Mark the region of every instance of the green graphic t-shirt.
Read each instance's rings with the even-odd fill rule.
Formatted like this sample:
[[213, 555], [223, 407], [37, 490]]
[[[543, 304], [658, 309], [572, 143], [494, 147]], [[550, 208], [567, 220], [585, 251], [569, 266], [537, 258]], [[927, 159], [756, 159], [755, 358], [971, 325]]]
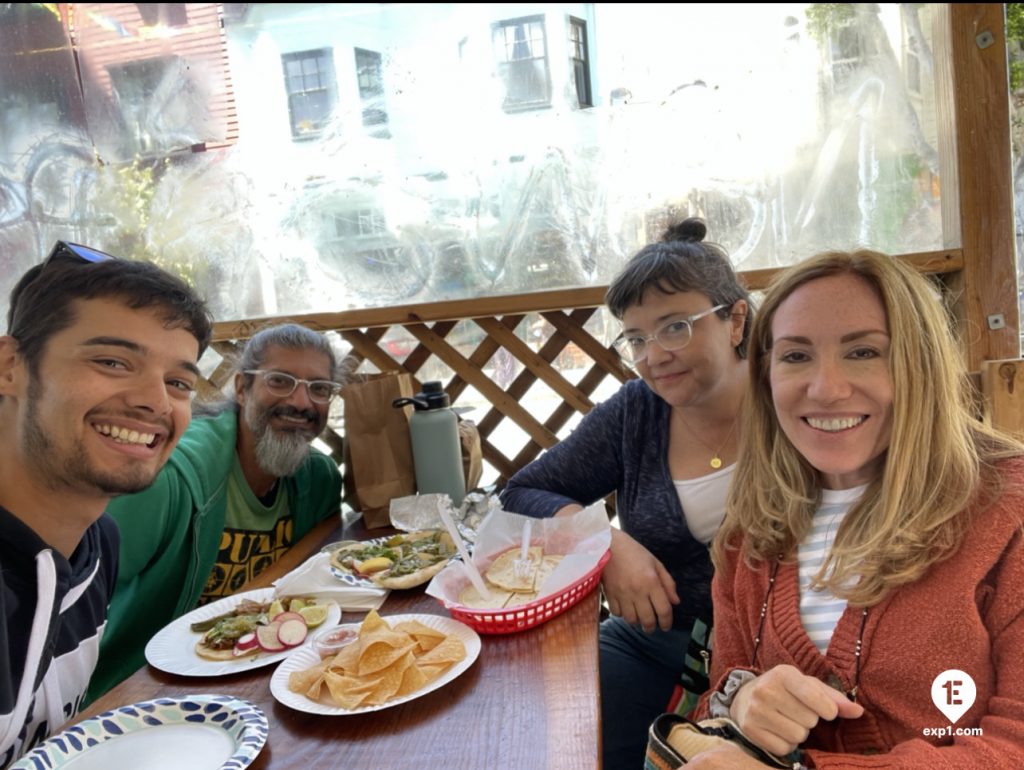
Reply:
[[276, 496], [269, 506], [256, 497], [249, 486], [236, 456], [228, 482], [225, 525], [221, 538], [217, 557], [204, 589], [199, 603], [204, 604], [236, 592], [247, 581], [255, 577], [287, 551], [293, 543], [293, 518], [290, 511], [286, 485], [278, 483]]

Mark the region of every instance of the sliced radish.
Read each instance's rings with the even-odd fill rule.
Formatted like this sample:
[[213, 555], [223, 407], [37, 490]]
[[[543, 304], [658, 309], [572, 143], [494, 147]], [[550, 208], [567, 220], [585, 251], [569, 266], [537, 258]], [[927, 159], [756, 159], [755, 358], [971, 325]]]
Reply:
[[289, 619], [282, 622], [278, 628], [277, 635], [280, 643], [288, 647], [293, 647], [302, 643], [305, 639], [307, 635], [308, 629], [304, 620], [299, 620]]
[[279, 640], [278, 635], [280, 624], [275, 621], [269, 624], [257, 627], [256, 632], [259, 647], [266, 651], [275, 652], [285, 649], [285, 645]]
[[261, 647], [257, 646], [246, 648], [241, 648], [237, 647], [232, 648], [232, 653], [233, 657], [238, 658], [254, 654], [260, 651]]
[[244, 651], [245, 650], [254, 649], [259, 647], [259, 643], [255, 632], [248, 632], [237, 639], [235, 645], [235, 649]]
[[282, 623], [288, 620], [299, 620], [305, 623], [304, 617], [299, 612], [285, 611], [280, 613], [270, 620], [278, 623]]

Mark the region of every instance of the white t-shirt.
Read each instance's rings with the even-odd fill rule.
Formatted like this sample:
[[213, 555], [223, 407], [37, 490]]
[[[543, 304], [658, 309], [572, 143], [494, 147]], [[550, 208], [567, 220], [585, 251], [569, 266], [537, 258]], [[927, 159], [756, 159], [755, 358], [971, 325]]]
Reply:
[[708, 545], [716, 534], [724, 518], [726, 498], [730, 481], [736, 466], [732, 464], [705, 476], [688, 480], [673, 480], [681, 504], [688, 529], [697, 540]]

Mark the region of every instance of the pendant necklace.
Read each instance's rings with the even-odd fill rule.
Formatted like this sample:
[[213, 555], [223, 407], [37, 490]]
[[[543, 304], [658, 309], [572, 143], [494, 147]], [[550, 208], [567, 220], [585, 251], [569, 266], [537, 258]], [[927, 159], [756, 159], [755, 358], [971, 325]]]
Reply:
[[696, 432], [692, 430], [681, 414], [677, 412], [679, 418], [692, 436], [707, 449], [712, 450], [712, 455], [709, 464], [712, 469], [717, 470], [722, 467], [723, 462], [720, 456], [722, 451], [731, 439], [735, 431], [739, 417], [738, 413], [734, 420], [727, 436], [718, 449], [714, 450], [701, 439]]

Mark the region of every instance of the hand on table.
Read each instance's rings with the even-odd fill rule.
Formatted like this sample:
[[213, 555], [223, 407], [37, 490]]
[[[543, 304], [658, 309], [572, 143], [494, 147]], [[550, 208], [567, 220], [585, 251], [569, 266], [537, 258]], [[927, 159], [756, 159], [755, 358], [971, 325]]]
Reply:
[[661, 562], [644, 547], [627, 534], [613, 527], [611, 542], [611, 558], [604, 569], [602, 580], [610, 611], [631, 624], [640, 624], [648, 634], [659, 627], [666, 631], [671, 629], [673, 618], [672, 605], [680, 603], [674, 581]]
[[842, 693], [817, 679], [803, 674], [793, 666], [781, 665], [773, 668], [740, 687], [730, 709], [732, 718], [740, 727], [750, 740], [769, 752], [782, 756], [798, 748], [820, 719], [857, 718], [865, 712], [862, 706], [851, 701]]

